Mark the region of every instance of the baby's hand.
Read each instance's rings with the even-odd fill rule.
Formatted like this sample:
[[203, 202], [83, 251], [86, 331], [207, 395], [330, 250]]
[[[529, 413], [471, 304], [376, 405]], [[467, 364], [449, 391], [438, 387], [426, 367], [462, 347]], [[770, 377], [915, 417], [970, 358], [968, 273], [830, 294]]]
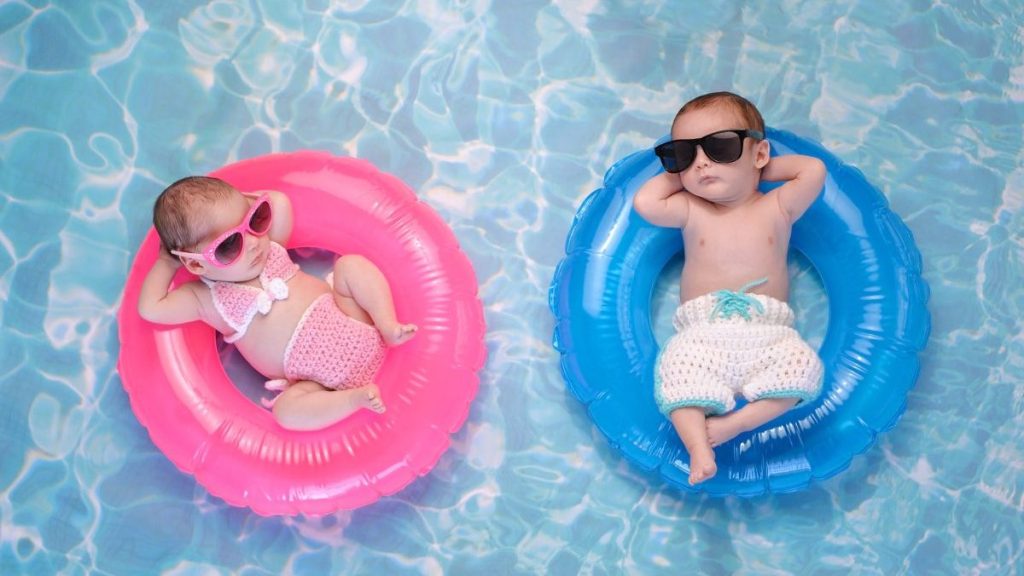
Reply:
[[158, 261], [162, 261], [173, 269], [177, 269], [183, 265], [179, 257], [172, 255], [161, 241], [159, 248], [158, 257]]
[[397, 323], [392, 326], [388, 327], [381, 330], [382, 337], [388, 346], [396, 346], [404, 343], [412, 338], [419, 328], [414, 324], [403, 324]]

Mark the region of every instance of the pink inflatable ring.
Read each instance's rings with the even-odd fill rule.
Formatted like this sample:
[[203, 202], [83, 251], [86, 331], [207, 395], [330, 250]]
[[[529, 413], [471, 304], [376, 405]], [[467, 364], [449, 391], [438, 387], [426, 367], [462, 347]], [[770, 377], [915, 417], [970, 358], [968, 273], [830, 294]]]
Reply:
[[[474, 270], [448, 227], [401, 182], [364, 161], [315, 152], [269, 155], [232, 164], [213, 173], [243, 191], [276, 189], [291, 197], [296, 225], [288, 248], [315, 247], [341, 254], [362, 254], [376, 263], [391, 284], [398, 317], [420, 327], [415, 339], [389, 350], [377, 380], [388, 409], [383, 415], [364, 410], [333, 426], [316, 432], [290, 432], [277, 425], [270, 412], [246, 398], [229, 379], [219, 359], [214, 329], [199, 323], [163, 328], [140, 319], [136, 311], [139, 289], [159, 250], [155, 231], [150, 229], [130, 270], [119, 315], [119, 371], [133, 410], [159, 449], [181, 470], [190, 474], [211, 493], [236, 506], [247, 506], [260, 515], [318, 515], [363, 506], [400, 490], [432, 468], [466, 418], [478, 386], [477, 372], [485, 362], [484, 321]], [[182, 271], [176, 281], [188, 279]]]

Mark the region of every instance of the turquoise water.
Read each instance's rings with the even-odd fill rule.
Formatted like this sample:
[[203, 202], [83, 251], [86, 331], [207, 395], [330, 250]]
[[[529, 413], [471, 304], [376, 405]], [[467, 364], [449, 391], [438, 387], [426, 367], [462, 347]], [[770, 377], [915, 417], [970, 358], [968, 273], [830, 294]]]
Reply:
[[[516, 574], [725, 573], [1024, 574], [1024, 162], [1024, 9], [1016, 2], [797, 3], [559, 2], [228, 1], [206, 2], [13, 0], [0, 4], [0, 471], [0, 573], [51, 574], [241, 573]], [[879, 186], [916, 236], [931, 289], [932, 336], [902, 421], [844, 473], [798, 494], [744, 500], [685, 495], [631, 468], [613, 452], [561, 381], [545, 294], [575, 210], [613, 162], [663, 136], [678, 105], [698, 93], [729, 88], [755, 100], [771, 125], [818, 139]], [[302, 149], [363, 157], [404, 180], [450, 224], [476, 268], [487, 319], [489, 356], [469, 419], [433, 471], [396, 495], [359, 510], [317, 518], [264, 518], [226, 505], [179, 471], [156, 449], [128, 406], [115, 365], [119, 349], [115, 317], [129, 264], [148, 226], [152, 199], [171, 180], [267, 152]], [[795, 299], [808, 338], [820, 342], [823, 298], [806, 266], [795, 260]]]

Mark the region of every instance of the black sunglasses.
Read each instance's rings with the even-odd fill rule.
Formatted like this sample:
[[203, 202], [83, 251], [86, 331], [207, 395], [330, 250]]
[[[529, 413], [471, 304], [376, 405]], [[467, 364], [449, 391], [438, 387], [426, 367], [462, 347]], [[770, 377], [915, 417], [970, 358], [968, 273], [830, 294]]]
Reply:
[[691, 165], [696, 155], [696, 148], [699, 144], [706, 155], [713, 161], [717, 163], [730, 163], [739, 159], [742, 155], [744, 138], [751, 137], [759, 140], [764, 138], [763, 133], [757, 130], [723, 130], [694, 139], [687, 139], [671, 140], [655, 147], [655, 153], [659, 157], [666, 172], [677, 173], [684, 171]]

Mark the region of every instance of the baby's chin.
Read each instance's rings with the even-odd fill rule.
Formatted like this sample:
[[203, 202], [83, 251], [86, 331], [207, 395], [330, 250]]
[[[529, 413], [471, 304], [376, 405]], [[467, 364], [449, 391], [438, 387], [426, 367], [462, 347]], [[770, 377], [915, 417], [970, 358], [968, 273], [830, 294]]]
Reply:
[[719, 204], [737, 203], [747, 199], [750, 196], [756, 193], [756, 189], [748, 192], [724, 186], [719, 181], [709, 186], [697, 187], [690, 193], [712, 203]]

